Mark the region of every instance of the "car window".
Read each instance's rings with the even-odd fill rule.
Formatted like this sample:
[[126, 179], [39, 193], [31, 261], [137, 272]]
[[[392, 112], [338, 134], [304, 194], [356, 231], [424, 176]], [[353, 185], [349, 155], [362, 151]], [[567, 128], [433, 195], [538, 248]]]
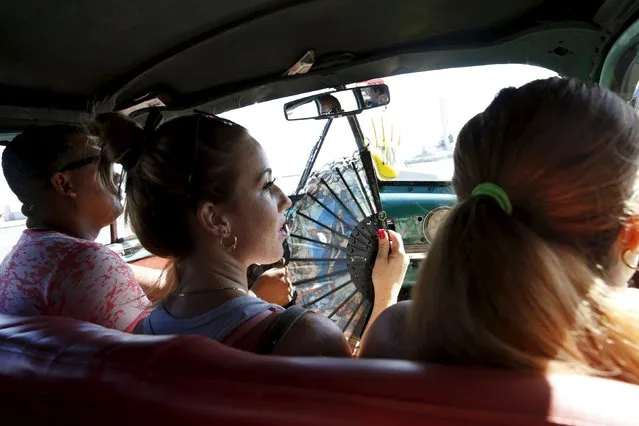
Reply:
[[453, 163], [452, 156], [455, 142], [462, 127], [470, 118], [484, 110], [501, 90], [508, 87], [518, 87], [531, 81], [557, 76], [556, 72], [535, 66], [512, 64], [505, 64], [440, 70], [401, 75], [371, 81], [371, 83], [386, 83], [389, 87], [391, 101], [387, 106], [365, 111], [358, 116], [363, 134], [372, 147], [377, 148], [384, 160], [392, 164], [398, 173], [390, 178], [399, 181], [451, 181], [453, 173]]
[[117, 240], [124, 240], [129, 239], [135, 236], [135, 235], [130, 225], [126, 219], [124, 213], [117, 218], [115, 225], [115, 236]]
[[635, 77], [637, 81], [632, 83], [634, 83], [634, 90], [631, 97], [630, 101], [631, 103], [635, 108], [635, 109], [639, 110], [639, 57], [638, 56], [635, 60], [636, 64], [635, 68], [636, 68], [635, 74], [637, 75]]
[[[17, 241], [25, 227], [26, 218], [22, 215], [21, 210], [22, 203], [18, 199], [11, 191], [7, 183], [3, 172], [0, 176], [0, 260], [10, 251]], [[5, 149], [4, 146], [0, 146], [0, 157]], [[8, 137], [9, 141], [12, 138]]]

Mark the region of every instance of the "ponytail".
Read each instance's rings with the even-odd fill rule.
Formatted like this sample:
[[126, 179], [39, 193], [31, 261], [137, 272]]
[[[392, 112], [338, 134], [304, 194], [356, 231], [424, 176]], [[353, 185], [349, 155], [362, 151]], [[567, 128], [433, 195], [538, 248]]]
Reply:
[[[507, 367], [539, 367], [545, 360], [556, 357], [563, 347], [566, 336], [556, 330], [572, 330], [575, 312], [588, 289], [582, 283], [592, 282], [592, 275], [568, 248], [551, 247], [506, 212], [491, 198], [474, 196], [453, 208], [439, 230], [429, 250], [429, 254], [421, 269], [414, 295], [414, 308], [409, 323], [416, 358], [424, 361], [460, 364], [477, 364]], [[570, 269], [562, 268], [562, 264], [576, 266]], [[567, 281], [575, 282], [575, 286], [565, 285]]]
[[626, 302], [627, 292], [607, 285], [601, 275], [590, 267], [583, 256], [572, 247], [548, 242], [529, 229], [514, 216], [509, 214], [491, 197], [472, 196], [453, 208], [438, 231], [420, 271], [408, 324], [408, 330], [414, 359], [425, 362], [459, 365], [474, 365], [538, 371], [546, 371], [555, 361], [579, 373], [619, 378], [634, 383], [639, 383], [639, 293], [633, 299], [638, 305]]

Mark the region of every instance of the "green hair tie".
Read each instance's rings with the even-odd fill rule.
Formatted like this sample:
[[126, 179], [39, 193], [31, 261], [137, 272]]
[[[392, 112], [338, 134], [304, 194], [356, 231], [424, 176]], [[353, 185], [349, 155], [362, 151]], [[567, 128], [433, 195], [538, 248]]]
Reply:
[[471, 196], [478, 196], [483, 195], [488, 196], [494, 199], [499, 205], [508, 215], [512, 214], [512, 205], [508, 196], [504, 190], [499, 186], [493, 183], [486, 182], [477, 185], [471, 192]]

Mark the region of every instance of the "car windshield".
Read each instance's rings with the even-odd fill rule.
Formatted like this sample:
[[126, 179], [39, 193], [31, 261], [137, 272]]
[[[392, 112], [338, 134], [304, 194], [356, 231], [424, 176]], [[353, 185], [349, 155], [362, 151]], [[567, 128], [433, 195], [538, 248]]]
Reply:
[[[366, 141], [379, 150], [386, 162], [393, 164], [398, 174], [391, 179], [398, 181], [446, 182], [451, 180], [453, 172], [452, 153], [457, 136], [463, 125], [472, 117], [486, 108], [500, 90], [507, 87], [517, 87], [534, 80], [556, 76], [556, 72], [529, 65], [504, 64], [448, 69], [407, 74], [362, 82], [357, 85], [384, 83], [389, 86], [391, 100], [388, 106], [365, 111], [357, 116]], [[222, 114], [226, 118], [233, 120], [246, 127], [266, 150], [281, 187], [290, 194], [295, 190], [312, 148], [319, 137], [325, 121], [315, 120], [287, 122], [282, 108], [285, 103], [317, 92], [313, 92], [254, 105]], [[351, 130], [346, 119], [340, 118], [333, 122], [316, 163], [316, 168], [345, 156], [351, 155], [357, 150]]]

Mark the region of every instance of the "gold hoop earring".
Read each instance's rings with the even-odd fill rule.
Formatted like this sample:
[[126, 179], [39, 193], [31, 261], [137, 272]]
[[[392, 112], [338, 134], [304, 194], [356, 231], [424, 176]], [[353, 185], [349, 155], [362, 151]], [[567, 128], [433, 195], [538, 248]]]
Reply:
[[635, 266], [629, 264], [629, 263], [626, 259], [626, 255], [627, 253], [633, 251], [629, 249], [626, 249], [622, 254], [622, 261], [626, 267], [627, 267], [634, 270], [639, 270], [639, 265], [635, 265]]
[[[231, 236], [233, 237], [223, 237], [220, 239], [220, 243], [221, 247], [228, 251], [234, 251], [237, 247], [237, 245], [238, 241], [236, 236]], [[229, 244], [224, 240], [228, 238], [232, 238], [232, 240], [233, 240], [231, 244]]]

